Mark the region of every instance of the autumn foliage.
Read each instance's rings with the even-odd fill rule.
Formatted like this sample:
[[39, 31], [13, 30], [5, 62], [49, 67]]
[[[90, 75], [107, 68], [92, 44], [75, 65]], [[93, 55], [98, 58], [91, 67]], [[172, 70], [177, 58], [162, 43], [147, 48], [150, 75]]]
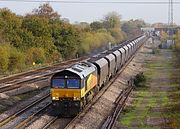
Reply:
[[8, 72], [19, 71], [23, 70], [38, 64], [50, 63], [59, 61], [71, 58], [75, 58], [77, 55], [80, 56], [91, 53], [93, 50], [108, 46], [108, 43], [116, 44], [122, 41], [127, 36], [121, 29], [121, 20], [119, 15], [115, 12], [109, 13], [100, 21], [96, 21], [91, 23], [82, 23], [70, 24], [67, 19], [61, 18], [61, 15], [54, 11], [52, 7], [47, 3], [41, 5], [36, 9], [24, 16], [17, 15], [10, 10], [6, 8], [0, 9], [0, 74]]

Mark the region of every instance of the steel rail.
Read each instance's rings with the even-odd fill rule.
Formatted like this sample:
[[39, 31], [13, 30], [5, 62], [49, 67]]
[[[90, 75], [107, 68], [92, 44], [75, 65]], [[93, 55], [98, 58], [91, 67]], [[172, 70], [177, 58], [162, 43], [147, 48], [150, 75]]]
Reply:
[[23, 108], [17, 112], [8, 117], [4, 119], [0, 120], [0, 127], [1, 127], [6, 124], [10, 121], [14, 119], [18, 116], [25, 112], [25, 111], [29, 109], [40, 102], [42, 102], [42, 101], [50, 96], [50, 94], [48, 94], [43, 97], [35, 101], [29, 105]]
[[42, 127], [42, 129], [48, 129], [46, 128], [50, 127], [50, 125], [52, 125], [58, 118], [58, 116], [55, 117], [48, 122], [47, 124]]
[[116, 107], [113, 113], [111, 114], [113, 115], [108, 116], [108, 117], [102, 126], [101, 129], [113, 129], [115, 123], [119, 115], [124, 108], [126, 104], [126, 102], [133, 88], [134, 87], [130, 87], [126, 89], [122, 91], [123, 92], [119, 95], [118, 100], [116, 104]]
[[34, 116], [38, 115], [39, 113], [43, 111], [51, 105], [52, 103], [51, 102], [49, 103], [44, 107], [40, 109], [36, 112], [28, 117], [28, 118], [24, 120], [20, 123], [17, 125], [15, 125], [17, 126], [13, 128], [16, 129], [20, 129], [21, 128], [26, 124], [32, 120]]

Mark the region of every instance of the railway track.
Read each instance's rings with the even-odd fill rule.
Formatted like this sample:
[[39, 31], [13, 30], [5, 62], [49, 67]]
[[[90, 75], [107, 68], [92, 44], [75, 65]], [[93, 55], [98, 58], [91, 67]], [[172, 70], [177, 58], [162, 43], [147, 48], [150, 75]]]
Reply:
[[48, 127], [50, 127], [57, 119], [58, 121], [58, 116], [57, 116], [53, 118], [48, 122], [44, 125], [42, 129], [48, 129]]
[[[17, 112], [1, 120], [0, 121], [0, 128], [4, 126], [10, 122], [11, 121], [12, 121], [22, 114], [24, 113], [33, 107], [37, 105], [46, 99], [51, 95], [49, 94], [46, 95], [41, 98], [37, 100], [36, 100], [29, 105], [25, 107], [24, 107]], [[49, 104], [46, 105], [49, 106]]]
[[45, 75], [41, 77], [37, 78], [33, 78], [26, 80], [21, 81], [19, 82], [13, 83], [6, 85], [0, 87], [0, 93], [3, 93], [7, 91], [13, 90], [24, 86], [21, 84], [26, 83], [28, 83], [26, 82], [31, 83], [40, 81], [47, 80], [48, 79], [50, 75], [53, 75], [51, 74], [49, 75]]
[[[15, 129], [24, 128], [30, 129], [34, 128], [43, 129], [64, 129], [64, 127], [74, 118], [69, 118], [58, 116], [56, 113], [55, 115], [52, 107], [49, 108], [43, 112], [43, 110], [34, 114], [27, 119], [26, 120], [15, 127]], [[49, 114], [48, 116], [46, 115]]]
[[64, 129], [66, 126], [73, 118], [67, 118], [56, 117], [52, 118], [48, 123], [47, 121], [46, 125], [45, 125], [40, 129]]
[[52, 66], [47, 67], [36, 70], [21, 74], [14, 76], [12, 76], [8, 78], [9, 77], [1, 79], [0, 80], [0, 93], [1, 93], [12, 90], [19, 88], [23, 86], [22, 84], [27, 83], [31, 83], [40, 81], [45, 80], [47, 80], [50, 76], [56, 72], [57, 72], [65, 67], [66, 67], [72, 64], [73, 63], [84, 60], [85, 58], [86, 60], [85, 56], [84, 58], [80, 58], [67, 61], [62, 63], [56, 64]]
[[22, 128], [32, 120], [35, 116], [39, 114], [50, 106], [51, 106], [51, 102], [48, 103], [48, 104], [43, 107], [40, 107], [40, 109], [36, 111], [31, 115], [21, 122], [14, 127], [14, 129], [18, 129]]
[[119, 115], [125, 106], [126, 104], [126, 102], [133, 88], [134, 87], [129, 87], [127, 88], [121, 92], [121, 93], [118, 97], [116, 102], [114, 103], [116, 103], [116, 107], [113, 113], [111, 114], [113, 115], [108, 116], [108, 117], [104, 123], [103, 124], [101, 128], [102, 129], [113, 129], [114, 127], [114, 125]]
[[37, 74], [38, 75], [40, 73], [45, 73], [49, 71], [47, 70], [52, 70], [52, 69], [56, 70], [59, 69], [59, 65], [61, 67], [68, 64], [72, 64], [72, 63], [80, 61], [85, 59], [88, 57], [82, 57], [84, 58], [79, 58], [70, 60], [55, 64], [54, 65], [41, 68], [34, 70], [30, 70], [32, 71], [16, 74], [11, 76], [3, 77], [5, 78], [0, 78], [0, 84], [1, 84], [5, 82], [10, 82], [10, 83], [14, 81], [15, 80], [21, 79], [22, 77], [29, 76]]

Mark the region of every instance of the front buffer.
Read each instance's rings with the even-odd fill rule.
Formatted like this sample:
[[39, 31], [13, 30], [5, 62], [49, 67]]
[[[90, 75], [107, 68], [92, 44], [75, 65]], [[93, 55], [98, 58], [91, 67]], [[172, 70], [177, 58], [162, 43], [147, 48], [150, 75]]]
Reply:
[[77, 115], [81, 110], [81, 102], [79, 101], [66, 100], [58, 101], [54, 101], [53, 99], [52, 104], [53, 108], [56, 114], [59, 114], [60, 116], [67, 117], [72, 117]]

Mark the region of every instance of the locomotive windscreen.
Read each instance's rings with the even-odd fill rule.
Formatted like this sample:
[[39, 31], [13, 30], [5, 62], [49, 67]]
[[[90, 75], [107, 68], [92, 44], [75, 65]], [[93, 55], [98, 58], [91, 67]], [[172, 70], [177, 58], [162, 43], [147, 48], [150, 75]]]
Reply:
[[78, 79], [67, 79], [67, 88], [80, 88], [80, 80]]
[[73, 88], [71, 89], [76, 89], [80, 88], [80, 80], [76, 78], [74, 79], [75, 78], [66, 79], [62, 78], [64, 79], [59, 78], [56, 78], [52, 79], [52, 87], [55, 88], [70, 88], [68, 89]]
[[52, 79], [52, 87], [55, 88], [64, 88], [65, 86], [65, 79]]

